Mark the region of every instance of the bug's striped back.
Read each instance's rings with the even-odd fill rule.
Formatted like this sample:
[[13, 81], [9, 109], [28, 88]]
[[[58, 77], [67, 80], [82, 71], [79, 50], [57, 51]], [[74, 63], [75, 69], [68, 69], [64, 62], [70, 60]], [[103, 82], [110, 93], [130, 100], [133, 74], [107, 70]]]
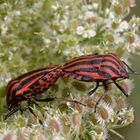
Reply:
[[77, 57], [74, 58], [70, 60], [63, 66], [62, 67], [63, 73], [64, 71], [63, 77], [68, 77], [74, 79], [83, 81], [87, 81], [102, 80], [106, 80], [120, 78], [128, 78], [128, 74], [122, 62], [115, 54], [110, 53], [106, 55], [91, 54], [93, 55], [85, 55]]
[[54, 84], [54, 83], [59, 77], [62, 73], [62, 69], [61, 71], [60, 66], [56, 65], [58, 66], [54, 66], [46, 67], [34, 70], [21, 75], [18, 77], [12, 80], [8, 83], [7, 90], [7, 103], [10, 109], [15, 103], [19, 102], [19, 103], [23, 100], [27, 100], [25, 99], [32, 97], [30, 96], [35, 96], [37, 94], [45, 92], [50, 86]]

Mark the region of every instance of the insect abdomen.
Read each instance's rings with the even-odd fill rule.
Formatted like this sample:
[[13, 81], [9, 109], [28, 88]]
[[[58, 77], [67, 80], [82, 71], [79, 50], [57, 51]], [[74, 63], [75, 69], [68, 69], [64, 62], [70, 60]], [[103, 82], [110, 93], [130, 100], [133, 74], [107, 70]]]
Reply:
[[62, 68], [62, 69], [64, 72], [63, 77], [67, 77], [83, 81], [87, 81], [102, 80], [106, 80], [118, 78], [127, 78], [128, 76], [128, 75], [125, 69], [122, 64], [121, 60], [119, 60], [117, 56], [113, 54], [109, 54], [107, 55], [88, 55], [82, 56], [75, 58], [74, 58], [66, 63]]

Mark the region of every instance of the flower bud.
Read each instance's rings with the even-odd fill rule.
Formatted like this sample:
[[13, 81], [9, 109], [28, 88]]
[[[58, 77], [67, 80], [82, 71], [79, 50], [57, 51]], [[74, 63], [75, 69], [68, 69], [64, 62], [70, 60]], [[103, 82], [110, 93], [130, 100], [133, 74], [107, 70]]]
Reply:
[[122, 13], [122, 9], [123, 11], [121, 4], [117, 4], [119, 3], [115, 4], [113, 8], [114, 8], [114, 12], [118, 15], [121, 15]]

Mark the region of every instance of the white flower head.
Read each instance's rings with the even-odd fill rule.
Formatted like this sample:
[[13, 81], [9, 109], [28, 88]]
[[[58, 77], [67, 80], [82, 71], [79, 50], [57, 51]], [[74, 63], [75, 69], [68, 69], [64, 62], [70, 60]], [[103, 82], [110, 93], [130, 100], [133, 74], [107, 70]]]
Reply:
[[99, 5], [98, 3], [93, 3], [93, 5], [94, 9], [98, 9]]
[[89, 30], [85, 30], [82, 34], [82, 37], [85, 38], [90, 38], [95, 36], [96, 35], [96, 31], [92, 29], [87, 29]]
[[88, 38], [94, 37], [96, 35], [96, 31], [92, 30], [89, 30], [88, 33]]
[[85, 19], [87, 19], [91, 18], [95, 16], [95, 13], [91, 11], [87, 11], [85, 14]]
[[2, 24], [1, 27], [1, 35], [6, 35], [7, 31], [8, 31], [8, 27], [4, 24]]
[[109, 19], [115, 20], [114, 19], [116, 18], [114, 12], [109, 12]]
[[85, 29], [84, 28], [83, 26], [78, 26], [76, 30], [77, 35], [82, 35], [83, 34]]
[[122, 21], [119, 26], [117, 30], [117, 31], [121, 32], [125, 31], [129, 29], [129, 25], [127, 21]]
[[46, 43], [47, 45], [51, 43], [51, 40], [47, 38], [45, 38], [44, 41], [45, 45]]
[[90, 11], [91, 10], [93, 9], [93, 5], [89, 4], [88, 3], [87, 7]]
[[133, 122], [134, 120], [134, 109], [132, 108], [125, 108], [120, 112], [119, 113], [119, 117], [121, 118], [119, 118], [122, 122], [122, 124], [128, 124]]
[[98, 113], [96, 114], [97, 120], [98, 118], [98, 123], [103, 125], [104, 126], [106, 122], [113, 121], [113, 118], [112, 120], [114, 112], [112, 107], [107, 104], [108, 103], [102, 102], [98, 105], [100, 106], [98, 110], [97, 109]]
[[18, 10], [13, 12], [15, 16], [20, 16], [21, 15], [21, 11]]
[[[102, 130], [100, 133], [97, 133], [96, 131], [92, 131], [91, 134], [93, 140], [101, 139], [100, 140], [106, 140], [108, 136], [108, 134], [105, 127], [104, 126], [99, 128], [99, 129]], [[97, 129], [98, 129], [98, 128]]]
[[54, 3], [56, 4], [53, 4], [51, 8], [54, 10], [56, 10], [60, 7], [59, 3]]

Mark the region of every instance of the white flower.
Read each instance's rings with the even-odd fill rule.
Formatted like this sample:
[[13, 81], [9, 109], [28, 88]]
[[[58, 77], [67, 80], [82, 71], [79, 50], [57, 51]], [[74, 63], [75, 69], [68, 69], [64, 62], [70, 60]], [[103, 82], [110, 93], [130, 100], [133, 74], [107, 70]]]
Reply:
[[113, 19], [112, 20], [116, 18], [114, 13], [112, 12], [110, 12], [109, 15], [109, 19]]
[[136, 1], [134, 0], [129, 0], [129, 6], [131, 7], [135, 7], [136, 5]]
[[132, 108], [127, 108], [123, 109], [120, 113], [119, 111], [119, 117], [121, 118], [119, 118], [122, 122], [120, 123], [124, 124], [128, 124], [133, 122], [134, 120], [134, 109]]
[[20, 16], [21, 15], [21, 11], [18, 10], [13, 12], [15, 16]]
[[50, 44], [51, 42], [51, 40], [47, 38], [45, 38], [44, 41], [45, 44]]
[[117, 31], [121, 32], [125, 31], [129, 29], [129, 25], [128, 22], [124, 21], [122, 21], [119, 26], [117, 30]]
[[2, 24], [1, 27], [1, 35], [5, 35], [7, 33], [8, 29], [8, 27], [4, 24]]
[[95, 36], [96, 35], [96, 31], [92, 30], [88, 30], [86, 31], [82, 34], [83, 38], [90, 38]]
[[94, 5], [88, 4], [87, 7], [89, 10], [92, 10], [93, 6]]
[[54, 4], [53, 4], [51, 8], [54, 10], [56, 10], [61, 6], [57, 3], [56, 3]]
[[94, 37], [96, 35], [96, 31], [92, 30], [88, 30], [90, 31], [88, 32], [89, 36], [87, 37], [91, 38], [89, 37]]
[[83, 26], [78, 26], [76, 30], [77, 35], [82, 35], [83, 34], [85, 29], [84, 28]]
[[85, 19], [87, 19], [91, 18], [95, 16], [94, 12], [88, 11], [85, 13]]
[[108, 15], [110, 11], [110, 9], [108, 8], [106, 8], [105, 11], [106, 14]]
[[98, 3], [93, 3], [93, 5], [94, 9], [98, 9], [99, 6]]
[[107, 122], [111, 122], [109, 121], [114, 122], [113, 116], [114, 112], [113, 108], [106, 103], [104, 102], [102, 102], [98, 105], [100, 106], [104, 109], [102, 110], [106, 110], [107, 112], [108, 117], [105, 119], [102, 117], [100, 113], [101, 113], [99, 108], [99, 110], [97, 110], [98, 112], [95, 116], [97, 117], [98, 121], [97, 122], [102, 125], [105, 126], [106, 121]]

